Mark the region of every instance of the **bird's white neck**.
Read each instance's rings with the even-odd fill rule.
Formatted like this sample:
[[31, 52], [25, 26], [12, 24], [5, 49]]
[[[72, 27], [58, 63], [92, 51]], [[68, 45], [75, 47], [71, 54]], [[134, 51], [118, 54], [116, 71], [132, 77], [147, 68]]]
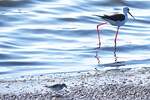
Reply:
[[125, 12], [124, 11], [125, 18], [128, 19], [128, 14]]

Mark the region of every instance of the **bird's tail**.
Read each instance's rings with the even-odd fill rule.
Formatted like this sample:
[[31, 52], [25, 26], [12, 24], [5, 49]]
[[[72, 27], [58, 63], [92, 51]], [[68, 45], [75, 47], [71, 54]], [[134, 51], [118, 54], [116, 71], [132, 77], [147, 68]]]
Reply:
[[102, 18], [104, 16], [96, 15], [92, 15], [95, 16]]
[[50, 86], [44, 85], [46, 86], [43, 87], [50, 88], [52, 87]]
[[102, 15], [104, 16], [98, 15], [93, 15], [99, 17], [103, 19], [105, 19], [107, 15]]

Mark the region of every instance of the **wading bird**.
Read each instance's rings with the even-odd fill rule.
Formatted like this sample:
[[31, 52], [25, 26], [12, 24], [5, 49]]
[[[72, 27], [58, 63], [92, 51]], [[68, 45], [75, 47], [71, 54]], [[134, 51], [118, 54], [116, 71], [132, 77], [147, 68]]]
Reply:
[[122, 26], [127, 22], [128, 18], [128, 14], [130, 14], [133, 18], [134, 19], [135, 19], [133, 15], [129, 12], [129, 8], [128, 7], [124, 7], [123, 10], [123, 14], [119, 14], [109, 15], [111, 16], [107, 15], [102, 16], [96, 15], [97, 16], [105, 20], [106, 21], [108, 21], [104, 23], [102, 23], [97, 25], [97, 29], [99, 44], [99, 49], [101, 45], [100, 36], [99, 29], [99, 25], [100, 26], [108, 23], [107, 22], [109, 23], [114, 26], [117, 26], [117, 31], [115, 35], [115, 40], [114, 38], [115, 46], [116, 46], [117, 37], [120, 26]]

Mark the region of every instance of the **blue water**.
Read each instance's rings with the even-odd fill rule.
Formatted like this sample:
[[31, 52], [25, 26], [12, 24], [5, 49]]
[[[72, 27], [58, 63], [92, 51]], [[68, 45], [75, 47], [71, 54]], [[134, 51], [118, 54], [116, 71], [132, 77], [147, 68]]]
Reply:
[[[150, 0], [15, 0], [17, 1], [11, 0], [1, 0], [0, 3], [0, 78], [6, 78], [3, 76], [7, 76], [16, 77], [14, 76], [41, 74], [45, 73], [66, 72], [88, 70], [96, 68], [100, 69], [107, 68], [122, 68], [126, 67], [133, 68], [138, 66], [141, 67], [150, 67], [150, 12]], [[116, 26], [106, 25], [101, 28], [101, 38], [102, 44], [100, 49], [97, 49], [98, 43], [96, 28], [97, 24], [104, 22], [103, 20], [93, 15], [112, 14], [118, 12], [122, 12], [122, 8], [127, 5], [130, 9], [130, 12], [135, 16], [136, 20], [129, 16], [129, 20], [124, 27], [123, 25], [119, 31], [116, 49], [115, 51], [114, 46], [114, 39], [116, 30]], [[94, 56], [97, 54], [98, 59]]]

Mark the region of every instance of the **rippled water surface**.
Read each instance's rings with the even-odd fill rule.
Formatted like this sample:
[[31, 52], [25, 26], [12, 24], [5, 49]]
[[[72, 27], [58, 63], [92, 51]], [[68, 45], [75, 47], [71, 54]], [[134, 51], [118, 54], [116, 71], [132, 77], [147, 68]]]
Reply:
[[[0, 3], [0, 76], [2, 79], [4, 75], [9, 76], [38, 74], [45, 73], [66, 72], [87, 70], [96, 68], [100, 69], [105, 68], [122, 68], [127, 67], [131, 68], [138, 67], [150, 67], [150, 11], [150, 0], [6, 0], [1, 0]], [[96, 28], [97, 24], [104, 22], [105, 21], [93, 15], [112, 14], [118, 12], [122, 12], [122, 8], [127, 5], [130, 8], [130, 12], [135, 16], [136, 20], [129, 16], [129, 21], [125, 24], [127, 25], [120, 27], [116, 50], [116, 52], [114, 48], [114, 39], [116, 28], [115, 26], [107, 25], [101, 27], [101, 38], [102, 44], [100, 49], [97, 49], [98, 43]]]

